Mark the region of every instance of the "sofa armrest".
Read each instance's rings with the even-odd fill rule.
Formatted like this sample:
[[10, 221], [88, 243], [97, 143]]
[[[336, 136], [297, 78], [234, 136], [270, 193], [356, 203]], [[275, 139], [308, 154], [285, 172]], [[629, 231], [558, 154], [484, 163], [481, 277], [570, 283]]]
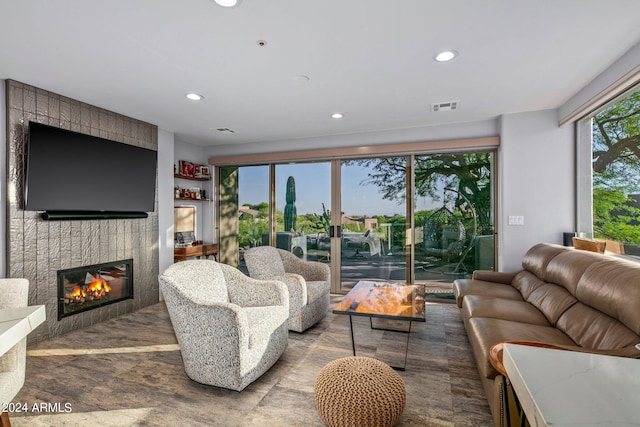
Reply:
[[501, 374], [508, 377], [503, 364], [503, 350], [504, 344], [513, 344], [569, 351], [588, 353], [631, 358], [640, 358], [640, 349], [638, 345], [624, 348], [607, 350], [590, 349], [577, 346], [571, 346], [552, 344], [534, 341], [524, 341], [514, 340], [499, 343], [492, 346], [490, 350], [490, 361], [494, 368]]
[[488, 270], [477, 270], [473, 272], [472, 279], [510, 285], [514, 278], [519, 272], [499, 272]]

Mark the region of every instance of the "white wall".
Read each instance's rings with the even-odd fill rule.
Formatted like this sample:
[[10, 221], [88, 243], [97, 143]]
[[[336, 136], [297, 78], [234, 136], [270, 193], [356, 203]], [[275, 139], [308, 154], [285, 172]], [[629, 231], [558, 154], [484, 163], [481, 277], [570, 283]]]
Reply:
[[158, 180], [157, 184], [158, 190], [158, 223], [159, 271], [162, 272], [173, 263], [174, 226], [173, 215], [174, 198], [173, 193], [174, 183], [173, 176], [174, 152], [174, 133], [163, 130], [158, 128]]
[[[562, 232], [574, 231], [575, 211], [575, 199], [574, 134], [572, 126], [558, 127], [556, 109], [535, 112], [503, 115], [501, 119], [501, 145], [499, 151], [499, 217], [497, 222], [499, 235], [499, 250], [498, 269], [502, 271], [513, 271], [521, 268], [521, 260], [527, 249], [537, 243], [544, 242], [562, 244]], [[508, 225], [508, 216], [524, 216], [524, 225]]]
[[[196, 238], [208, 243], [214, 242], [213, 203], [214, 202], [196, 201], [182, 201], [175, 204], [196, 206]], [[174, 145], [173, 160], [177, 167], [178, 160], [184, 160], [199, 164], [207, 164], [207, 159], [204, 153], [204, 147], [185, 142], [176, 140]], [[212, 198], [212, 181], [204, 182], [200, 182], [184, 180], [179, 180], [178, 185], [185, 187], [188, 186], [198, 186], [205, 189], [207, 193], [207, 198]], [[173, 212], [171, 215], [173, 219]]]

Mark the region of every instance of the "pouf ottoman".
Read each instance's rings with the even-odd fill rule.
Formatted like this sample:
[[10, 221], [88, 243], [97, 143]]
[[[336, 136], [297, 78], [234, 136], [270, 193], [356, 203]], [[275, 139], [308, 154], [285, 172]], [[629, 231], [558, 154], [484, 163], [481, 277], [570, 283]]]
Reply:
[[316, 410], [325, 423], [332, 427], [369, 427], [392, 426], [397, 422], [402, 414], [406, 400], [406, 391], [405, 386], [399, 374], [386, 364], [373, 358], [355, 356], [334, 360], [323, 367], [317, 375], [314, 386], [314, 397]]

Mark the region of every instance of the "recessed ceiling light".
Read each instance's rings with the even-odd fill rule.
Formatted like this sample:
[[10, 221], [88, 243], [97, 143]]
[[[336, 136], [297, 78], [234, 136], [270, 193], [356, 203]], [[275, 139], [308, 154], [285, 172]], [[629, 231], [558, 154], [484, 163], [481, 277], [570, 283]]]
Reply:
[[240, 4], [240, 0], [214, 0], [216, 4], [220, 5], [220, 6], [229, 8], [236, 7]]
[[458, 54], [458, 52], [454, 50], [447, 50], [441, 52], [437, 54], [433, 57], [435, 61], [440, 62], [444, 62], [449, 61], [455, 58]]
[[199, 101], [205, 98], [201, 95], [197, 93], [187, 93], [185, 96], [189, 99], [195, 101]]
[[344, 114], [342, 113], [337, 112], [332, 114], [331, 113], [331, 118], [336, 119], [340, 119], [344, 117]]

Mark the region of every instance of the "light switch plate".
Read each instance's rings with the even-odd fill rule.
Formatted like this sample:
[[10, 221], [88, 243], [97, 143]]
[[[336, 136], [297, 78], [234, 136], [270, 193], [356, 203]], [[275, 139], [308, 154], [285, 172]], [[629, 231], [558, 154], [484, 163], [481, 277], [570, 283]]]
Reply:
[[511, 225], [524, 225], [524, 216], [509, 216], [508, 219], [508, 224]]

